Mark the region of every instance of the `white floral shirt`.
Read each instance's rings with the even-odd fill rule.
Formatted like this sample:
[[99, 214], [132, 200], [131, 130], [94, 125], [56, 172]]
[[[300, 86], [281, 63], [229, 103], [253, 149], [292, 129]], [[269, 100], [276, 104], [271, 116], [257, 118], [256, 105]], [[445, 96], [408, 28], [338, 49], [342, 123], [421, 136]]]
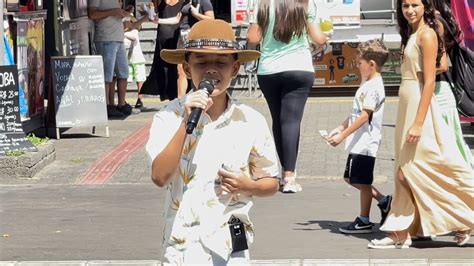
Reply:
[[[227, 222], [232, 215], [240, 219], [245, 225], [248, 244], [253, 242], [254, 229], [248, 215], [249, 211], [253, 204], [252, 197], [241, 195], [231, 195], [223, 192], [218, 182], [218, 170], [223, 164], [235, 171], [243, 171], [249, 178], [276, 177], [279, 173], [275, 144], [265, 119], [261, 114], [249, 107], [231, 99], [225, 112], [216, 120], [212, 121], [208, 115], [203, 113], [199, 122], [193, 133], [187, 137], [177, 171], [166, 189], [165, 214], [165, 223], [163, 243], [164, 261], [169, 263], [182, 262], [186, 254], [187, 247], [199, 243], [209, 250], [225, 259], [229, 257], [231, 250], [231, 237]], [[184, 112], [184, 97], [173, 101], [155, 115], [150, 132], [150, 137], [146, 147], [151, 162], [166, 146], [177, 131], [182, 121]]]

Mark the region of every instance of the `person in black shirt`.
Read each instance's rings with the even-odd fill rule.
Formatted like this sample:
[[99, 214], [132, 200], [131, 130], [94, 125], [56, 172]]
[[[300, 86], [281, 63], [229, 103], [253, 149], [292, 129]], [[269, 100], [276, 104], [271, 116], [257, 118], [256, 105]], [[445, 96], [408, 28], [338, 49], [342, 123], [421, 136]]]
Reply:
[[[170, 100], [177, 98], [177, 78], [178, 76], [176, 66], [163, 61], [160, 56], [161, 49], [176, 49], [177, 42], [179, 35], [179, 25], [181, 18], [181, 10], [185, 3], [185, 0], [152, 0], [157, 16], [154, 21], [154, 22], [158, 24], [157, 33], [153, 63], [150, 72], [141, 89], [139, 94], [150, 95], [159, 95], [162, 101], [167, 99]], [[172, 18], [176, 18], [175, 24], [170, 22]], [[161, 23], [164, 18], [168, 20], [166, 24]]]

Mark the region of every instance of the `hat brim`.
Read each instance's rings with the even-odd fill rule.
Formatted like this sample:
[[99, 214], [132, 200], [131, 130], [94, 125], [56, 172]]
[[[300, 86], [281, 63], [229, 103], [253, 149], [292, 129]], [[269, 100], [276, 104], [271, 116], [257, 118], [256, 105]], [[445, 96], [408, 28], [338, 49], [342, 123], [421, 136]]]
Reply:
[[195, 53], [212, 54], [238, 54], [237, 59], [240, 63], [244, 63], [256, 60], [260, 57], [260, 52], [252, 50], [235, 50], [201, 49], [163, 49], [160, 53], [161, 58], [165, 61], [172, 64], [180, 64], [184, 63], [185, 59], [185, 54], [191, 52]]

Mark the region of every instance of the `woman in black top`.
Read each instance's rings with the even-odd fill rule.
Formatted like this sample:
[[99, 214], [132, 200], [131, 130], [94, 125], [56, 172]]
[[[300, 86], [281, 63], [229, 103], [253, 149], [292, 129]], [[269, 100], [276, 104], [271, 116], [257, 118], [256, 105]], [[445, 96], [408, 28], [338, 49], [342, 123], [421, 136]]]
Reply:
[[[177, 83], [178, 73], [176, 65], [170, 64], [162, 60], [160, 56], [161, 49], [177, 49], [177, 43], [180, 33], [179, 28], [179, 24], [174, 24], [170, 25], [166, 24], [161, 24], [158, 22], [157, 36], [153, 61], [152, 68], [140, 92], [141, 94], [156, 95], [160, 95], [160, 100], [174, 100], [177, 96]], [[185, 4], [185, 0], [153, 0], [158, 17], [159, 18], [170, 18], [177, 17]]]
[[[201, 20], [208, 19], [215, 19], [214, 15], [213, 6], [210, 0], [187, 0], [186, 3], [181, 10], [182, 15], [181, 20], [180, 28], [181, 36], [178, 41], [178, 47], [182, 47], [189, 31], [192, 26], [197, 22]], [[177, 70], [178, 68], [178, 97], [185, 95], [189, 88], [191, 89], [188, 85], [187, 77], [183, 69], [182, 64], [179, 64]], [[192, 4], [195, 3], [195, 6]]]

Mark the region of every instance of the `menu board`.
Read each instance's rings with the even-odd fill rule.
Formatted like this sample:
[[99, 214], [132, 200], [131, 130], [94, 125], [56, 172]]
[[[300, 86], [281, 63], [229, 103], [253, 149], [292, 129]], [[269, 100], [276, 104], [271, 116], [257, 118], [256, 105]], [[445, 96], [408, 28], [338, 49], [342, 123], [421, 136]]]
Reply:
[[33, 151], [37, 151], [37, 150], [26, 137], [23, 131], [20, 117], [19, 106], [18, 73], [16, 65], [10, 65], [8, 66], [0, 66], [0, 155], [4, 155], [10, 151], [18, 150]]
[[51, 57], [53, 93], [55, 109], [55, 120], [57, 128], [106, 126], [108, 122], [106, 108], [106, 101], [102, 56], [69, 56], [67, 57]]

